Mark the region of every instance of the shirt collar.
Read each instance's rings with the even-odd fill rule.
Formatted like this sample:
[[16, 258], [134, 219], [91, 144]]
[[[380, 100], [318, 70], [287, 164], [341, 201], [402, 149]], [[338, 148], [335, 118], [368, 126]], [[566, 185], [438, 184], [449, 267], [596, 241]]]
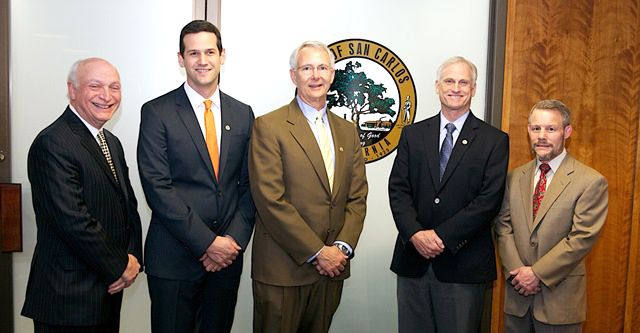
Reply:
[[325, 105], [321, 110], [317, 110], [303, 101], [297, 96], [296, 95], [296, 99], [301, 110], [306, 119], [311, 123], [315, 123], [318, 114], [319, 112], [322, 116], [323, 122], [327, 119], [326, 112], [327, 107], [327, 103], [325, 101]]
[[90, 132], [93, 136], [95, 138], [97, 137], [99, 130], [100, 132], [103, 128], [104, 127], [98, 128], [93, 127], [91, 124], [90, 124], [83, 118], [81, 117], [73, 106], [74, 105], [69, 104], [69, 109], [80, 119]]
[[207, 99], [212, 101], [213, 105], [217, 106], [220, 110], [220, 90], [218, 86], [212, 96], [206, 98], [202, 96], [192, 88], [190, 86], [186, 81], [184, 84], [184, 89], [186, 93], [193, 110], [196, 110]]
[[[456, 130], [461, 131], [462, 128], [464, 124], [470, 113], [470, 110], [466, 112], [452, 123], [456, 126]], [[440, 115], [440, 131], [442, 132], [445, 128], [445, 126], [450, 122], [443, 114], [441, 110]]]
[[[547, 163], [550, 167], [554, 174], [557, 171], [567, 154], [566, 148], [563, 148], [563, 149], [562, 153], [557, 156]], [[542, 163], [539, 159], [536, 158], [536, 173]]]

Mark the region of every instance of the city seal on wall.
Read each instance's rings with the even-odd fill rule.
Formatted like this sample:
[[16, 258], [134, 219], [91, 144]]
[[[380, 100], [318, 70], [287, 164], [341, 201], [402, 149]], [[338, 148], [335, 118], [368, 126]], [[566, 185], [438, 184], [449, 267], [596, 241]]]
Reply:
[[348, 39], [333, 43], [328, 46], [335, 58], [335, 78], [328, 92], [328, 107], [334, 113], [352, 122], [357, 129], [366, 163], [377, 161], [394, 151], [398, 144], [402, 128], [414, 122], [417, 103], [414, 81], [407, 67], [397, 55], [381, 44], [363, 39]]

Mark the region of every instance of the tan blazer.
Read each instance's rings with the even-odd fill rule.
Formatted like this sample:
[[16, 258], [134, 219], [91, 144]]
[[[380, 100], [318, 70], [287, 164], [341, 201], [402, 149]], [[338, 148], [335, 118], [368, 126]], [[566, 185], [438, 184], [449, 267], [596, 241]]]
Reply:
[[[313, 265], [305, 262], [325, 245], [332, 245], [335, 240], [344, 241], [355, 249], [362, 230], [366, 207], [367, 186], [364, 161], [357, 132], [353, 124], [340, 118], [331, 112], [327, 112], [335, 149], [335, 168], [333, 192], [331, 192], [320, 149], [311, 129], [295, 98], [291, 103], [255, 120], [249, 150], [249, 164], [250, 186], [258, 214], [255, 229], [252, 256], [252, 278], [263, 283], [280, 286], [298, 286], [315, 283], [321, 276]], [[338, 279], [343, 279], [349, 276], [348, 266]]]
[[505, 313], [521, 317], [525, 315], [532, 301], [535, 320], [554, 325], [578, 323], [586, 320], [586, 280], [585, 257], [593, 246], [606, 219], [608, 207], [608, 187], [606, 179], [596, 171], [574, 159], [571, 155], [567, 154], [548, 187], [534, 221], [532, 217], [533, 184], [536, 164], [534, 160], [512, 171], [507, 178], [507, 187], [501, 211], [496, 220], [496, 230], [499, 252], [505, 277], [509, 277], [509, 272], [522, 266], [531, 266], [535, 274], [540, 278], [542, 290], [538, 294], [527, 297], [521, 295], [509, 285], [505, 285]]

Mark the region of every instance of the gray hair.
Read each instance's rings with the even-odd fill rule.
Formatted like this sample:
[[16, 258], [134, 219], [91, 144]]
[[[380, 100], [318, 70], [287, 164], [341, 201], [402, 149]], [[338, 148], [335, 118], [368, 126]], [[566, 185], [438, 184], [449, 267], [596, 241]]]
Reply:
[[436, 72], [438, 81], [441, 81], [442, 77], [441, 76], [445, 68], [456, 63], [465, 63], [470, 68], [472, 76], [473, 84], [476, 85], [477, 75], [477, 69], [475, 65], [470, 61], [461, 56], [455, 56], [448, 59], [439, 66]]
[[560, 113], [562, 119], [563, 127], [570, 125], [570, 111], [566, 105], [561, 102], [557, 100], [542, 100], [534, 105], [531, 109], [529, 114], [528, 121], [529, 125], [531, 122], [531, 116], [534, 110], [538, 109], [539, 110], [551, 110], [556, 111]]
[[334, 69], [335, 65], [335, 58], [332, 53], [329, 49], [324, 43], [317, 41], [313, 41], [309, 40], [304, 42], [294, 49], [290, 57], [290, 68], [295, 70], [297, 66], [298, 56], [299, 52], [304, 48], [307, 47], [327, 52], [330, 60], [330, 68]]
[[68, 82], [71, 82], [74, 87], [77, 88], [79, 87], [78, 77], [77, 74], [79, 65], [87, 59], [80, 59], [73, 63], [69, 71], [67, 79]]

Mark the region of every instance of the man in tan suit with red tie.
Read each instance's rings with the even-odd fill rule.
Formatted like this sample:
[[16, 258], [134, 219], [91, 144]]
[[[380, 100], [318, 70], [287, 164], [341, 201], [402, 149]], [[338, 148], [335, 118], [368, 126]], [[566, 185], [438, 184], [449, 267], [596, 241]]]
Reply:
[[307, 41], [296, 48], [290, 58], [290, 76], [297, 89], [297, 96], [287, 105], [256, 119], [253, 128], [249, 152], [249, 171], [251, 192], [258, 212], [252, 254], [252, 269], [254, 304], [254, 332], [328, 332], [333, 314], [339, 305], [343, 282], [349, 275], [348, 259], [352, 258], [362, 229], [366, 208], [367, 187], [364, 162], [359, 139], [354, 125], [330, 112], [326, 105], [326, 95], [334, 77], [334, 61], [328, 48], [320, 42]]
[[504, 201], [495, 226], [503, 272], [508, 279], [505, 288], [505, 332], [581, 332], [581, 324], [586, 318], [586, 280], [585, 257], [593, 246], [606, 219], [608, 207], [608, 187], [606, 179], [598, 172], [574, 159], [565, 149], [565, 143], [572, 131], [569, 109], [562, 103], [555, 100], [545, 100], [534, 105], [529, 116], [528, 131], [535, 159], [509, 173]]

